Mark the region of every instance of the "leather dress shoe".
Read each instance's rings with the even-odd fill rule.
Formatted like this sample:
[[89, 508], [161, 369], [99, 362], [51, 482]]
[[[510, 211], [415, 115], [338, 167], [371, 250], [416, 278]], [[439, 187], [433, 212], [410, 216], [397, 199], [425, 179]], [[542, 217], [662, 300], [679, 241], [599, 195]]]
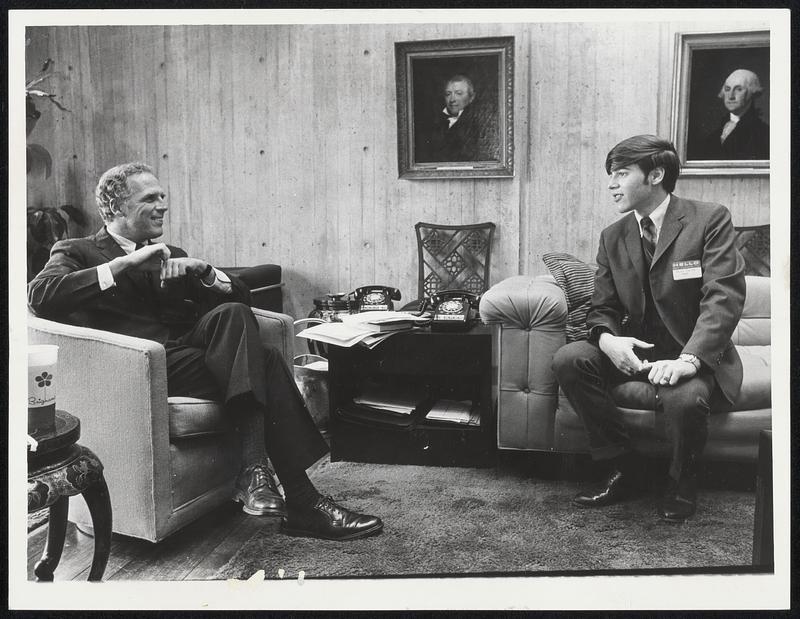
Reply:
[[693, 479], [683, 479], [679, 482], [671, 480], [667, 490], [661, 498], [658, 504], [658, 511], [661, 518], [667, 522], [682, 523], [696, 512], [697, 497], [695, 480]]
[[242, 503], [244, 512], [251, 515], [260, 516], [283, 516], [287, 513], [285, 503], [278, 491], [273, 478], [265, 464], [260, 463], [249, 466], [239, 473], [235, 486], [234, 500]]
[[610, 505], [617, 502], [630, 495], [632, 491], [630, 479], [618, 469], [614, 469], [604, 482], [600, 485], [592, 489], [579, 493], [573, 498], [573, 502], [578, 505], [584, 507], [600, 507]]
[[281, 530], [288, 535], [310, 537], [333, 540], [351, 540], [369, 536], [380, 532], [383, 528], [383, 523], [379, 518], [350, 511], [334, 502], [331, 497], [320, 497], [313, 507], [299, 507], [288, 505], [288, 514], [283, 520]]

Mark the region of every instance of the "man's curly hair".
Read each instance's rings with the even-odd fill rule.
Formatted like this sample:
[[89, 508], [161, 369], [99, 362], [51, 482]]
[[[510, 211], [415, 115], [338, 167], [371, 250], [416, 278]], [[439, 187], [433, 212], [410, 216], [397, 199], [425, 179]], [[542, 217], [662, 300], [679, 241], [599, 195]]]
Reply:
[[113, 167], [105, 172], [99, 180], [95, 192], [95, 198], [102, 219], [106, 222], [113, 220], [114, 214], [114, 208], [118, 210], [121, 205], [125, 203], [132, 194], [128, 181], [128, 177], [142, 173], [154, 174], [152, 168], [146, 164], [139, 162], [130, 162]]

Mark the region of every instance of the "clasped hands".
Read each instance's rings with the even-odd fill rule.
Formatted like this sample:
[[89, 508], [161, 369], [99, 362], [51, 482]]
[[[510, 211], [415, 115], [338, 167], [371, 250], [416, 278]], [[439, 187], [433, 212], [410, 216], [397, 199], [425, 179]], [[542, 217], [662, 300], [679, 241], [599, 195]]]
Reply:
[[122, 262], [120, 271], [131, 269], [142, 271], [158, 272], [163, 287], [163, 282], [190, 274], [200, 275], [208, 268], [208, 263], [201, 259], [186, 257], [170, 258], [170, 251], [165, 243], [154, 243], [143, 247], [122, 258], [114, 259]]
[[678, 359], [660, 360], [652, 362], [643, 361], [634, 354], [633, 348], [651, 349], [654, 345], [632, 337], [618, 336], [605, 332], [599, 337], [598, 344], [601, 350], [623, 374], [630, 376], [647, 372], [647, 380], [654, 385], [674, 385], [684, 378], [692, 378], [697, 372], [697, 368], [691, 363]]

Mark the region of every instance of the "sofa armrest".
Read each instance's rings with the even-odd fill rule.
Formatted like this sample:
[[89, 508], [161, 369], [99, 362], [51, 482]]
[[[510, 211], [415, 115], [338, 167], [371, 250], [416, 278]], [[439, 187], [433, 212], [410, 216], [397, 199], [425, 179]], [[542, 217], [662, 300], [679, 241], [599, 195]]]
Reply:
[[506, 327], [513, 327], [521, 329], [539, 329], [555, 331], [563, 331], [566, 325], [567, 309], [565, 296], [551, 276], [514, 276], [504, 280], [493, 286], [481, 297], [480, 312], [483, 322], [487, 324], [500, 324]]
[[[155, 514], [155, 505], [171, 505], [166, 366], [165, 348], [153, 341], [100, 330], [64, 324], [32, 316], [28, 316], [28, 339], [30, 344], [54, 344], [59, 346], [56, 381], [57, 389], [56, 406], [78, 417], [81, 422], [81, 443], [93, 450], [103, 463], [115, 514], [126, 514], [132, 521], [155, 527], [156, 518], [167, 518], [167, 514]], [[130, 533], [148, 538], [148, 531], [142, 530]]]
[[485, 323], [494, 325], [494, 347], [497, 360], [498, 407], [498, 447], [510, 449], [552, 449], [554, 437], [558, 387], [552, 368], [552, 360], [555, 353], [565, 342], [565, 330], [567, 310], [565, 295], [551, 277], [514, 276], [500, 282], [484, 293], [480, 305], [481, 318]]
[[252, 310], [258, 322], [260, 335], [262, 343], [276, 347], [283, 355], [290, 369], [293, 365], [294, 351], [294, 322], [292, 317], [286, 314], [274, 312], [253, 307]]

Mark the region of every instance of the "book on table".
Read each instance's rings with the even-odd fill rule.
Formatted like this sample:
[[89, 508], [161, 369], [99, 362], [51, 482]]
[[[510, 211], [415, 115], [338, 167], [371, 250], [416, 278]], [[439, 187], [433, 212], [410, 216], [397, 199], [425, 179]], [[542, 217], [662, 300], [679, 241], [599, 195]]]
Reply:
[[342, 316], [343, 322], [356, 328], [369, 331], [373, 333], [378, 333], [391, 332], [403, 330], [409, 330], [415, 327], [425, 325], [429, 320], [408, 312], [392, 311], [371, 311]]

